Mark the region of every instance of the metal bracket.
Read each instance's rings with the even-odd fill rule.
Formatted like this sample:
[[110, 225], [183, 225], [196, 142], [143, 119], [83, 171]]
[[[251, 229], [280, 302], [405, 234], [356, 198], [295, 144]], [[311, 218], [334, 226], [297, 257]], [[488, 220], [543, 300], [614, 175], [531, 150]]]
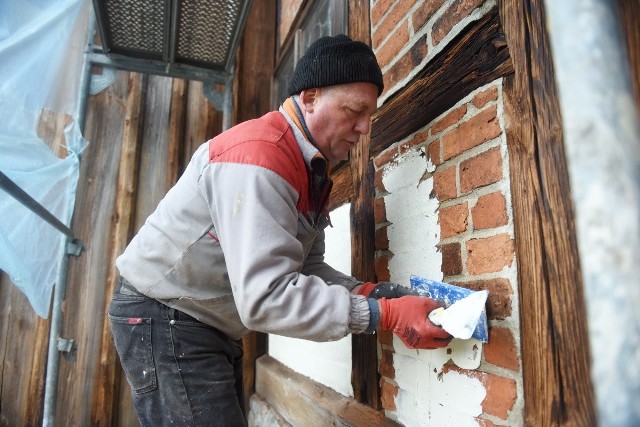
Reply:
[[84, 244], [83, 241], [77, 238], [74, 238], [67, 242], [67, 254], [76, 256], [76, 257], [80, 256], [80, 255], [84, 248]]
[[114, 83], [116, 79], [116, 71], [114, 68], [104, 66], [101, 74], [92, 74], [90, 84], [90, 94], [95, 95], [106, 89]]
[[213, 106], [218, 111], [222, 112], [224, 108], [224, 101], [225, 95], [223, 91], [216, 90], [216, 83], [212, 82], [204, 81], [203, 84], [203, 93], [206, 98]]
[[57, 350], [62, 353], [66, 360], [71, 361], [76, 361], [76, 354], [77, 346], [74, 339], [59, 338], [57, 340]]

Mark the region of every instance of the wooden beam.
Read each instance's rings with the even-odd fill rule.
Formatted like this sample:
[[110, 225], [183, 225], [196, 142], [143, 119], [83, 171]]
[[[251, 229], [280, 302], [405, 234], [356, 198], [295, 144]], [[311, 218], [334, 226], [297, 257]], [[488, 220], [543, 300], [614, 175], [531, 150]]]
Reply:
[[[366, 135], [361, 137], [358, 145], [352, 150], [349, 163], [343, 167], [349, 179], [342, 186], [352, 190], [349, 195], [353, 197], [350, 214], [351, 222], [351, 274], [363, 281], [376, 281], [374, 264], [375, 256], [375, 225], [373, 207], [375, 170], [369, 154], [370, 136]], [[380, 409], [380, 390], [377, 363], [377, 335], [356, 334], [352, 336], [352, 385], [355, 399], [376, 409]], [[349, 36], [371, 46], [370, 4], [369, 0], [349, 0]]]
[[292, 370], [266, 354], [257, 360], [256, 391], [263, 399], [267, 400], [273, 409], [291, 425], [300, 426], [366, 426], [370, 427], [385, 426], [399, 426], [393, 421], [385, 417], [383, 412], [375, 410], [348, 397], [342, 395], [330, 388], [316, 382]]
[[512, 72], [512, 68], [506, 42], [499, 21], [497, 7], [478, 20], [472, 23], [453, 39], [444, 50], [434, 57], [401, 92], [393, 96], [382, 105], [373, 120], [371, 135], [370, 155], [374, 157], [388, 147], [421, 128], [449, 109], [464, 96], [476, 89]]
[[505, 78], [503, 90], [506, 130], [509, 156], [518, 271], [525, 406], [525, 425], [596, 425], [594, 398], [590, 380], [589, 351], [586, 317], [573, 211], [570, 196], [571, 192], [563, 144], [562, 124], [545, 22], [543, 0], [500, 0], [500, 13], [515, 72]]

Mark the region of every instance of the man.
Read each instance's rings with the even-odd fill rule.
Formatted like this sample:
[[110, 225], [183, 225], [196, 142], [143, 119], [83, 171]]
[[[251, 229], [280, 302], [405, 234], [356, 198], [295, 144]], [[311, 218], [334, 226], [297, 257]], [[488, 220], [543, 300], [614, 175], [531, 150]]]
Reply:
[[135, 408], [142, 425], [245, 425], [240, 396], [242, 348], [240, 338], [250, 330], [318, 341], [336, 340], [352, 333], [372, 333], [379, 327], [393, 331], [411, 348], [437, 348], [447, 345], [449, 334], [427, 322], [427, 314], [438, 305], [431, 299], [407, 295], [399, 285], [364, 283], [334, 270], [324, 262], [324, 229], [329, 222], [327, 204], [332, 183], [328, 175], [330, 162], [346, 159], [363, 134], [367, 134], [383, 85], [381, 70], [369, 46], [341, 35], [318, 39], [298, 62], [288, 88], [290, 96], [277, 111], [238, 125], [200, 146], [180, 179], [160, 203], [116, 263], [121, 275], [109, 312], [116, 348], [133, 392]]

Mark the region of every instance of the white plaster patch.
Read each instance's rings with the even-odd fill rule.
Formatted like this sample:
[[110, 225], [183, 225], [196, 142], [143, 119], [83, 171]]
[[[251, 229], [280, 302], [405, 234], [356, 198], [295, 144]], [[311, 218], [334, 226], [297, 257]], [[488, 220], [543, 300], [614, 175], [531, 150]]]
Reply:
[[[395, 380], [399, 388], [396, 404], [397, 410], [393, 415], [404, 425], [477, 426], [475, 418], [483, 413], [481, 404], [487, 393], [480, 381], [453, 371], [443, 374], [443, 367], [450, 359], [463, 369], [477, 369], [481, 361], [482, 343], [476, 340], [453, 340], [448, 348], [433, 350], [413, 350], [408, 348], [394, 335], [394, 358]], [[427, 158], [417, 151], [411, 151], [398, 158], [383, 171], [382, 181], [389, 194], [384, 197], [387, 220], [391, 223], [387, 229], [389, 248], [393, 255], [389, 262], [389, 273], [392, 281], [408, 286], [411, 274], [442, 281], [442, 257], [438, 249], [440, 238], [440, 227], [438, 223], [438, 200], [429, 197], [433, 190], [433, 178], [429, 175], [433, 170], [433, 166]]]
[[425, 425], [450, 426], [478, 426], [476, 418], [482, 414], [482, 402], [486, 396], [486, 391], [480, 381], [454, 371], [450, 371], [443, 374], [441, 370], [442, 361], [449, 358], [442, 354], [447, 352], [442, 350], [420, 352], [419, 359], [415, 359], [399, 354], [394, 354], [394, 365], [396, 369], [396, 381], [400, 390], [396, 399], [396, 419], [403, 424], [409, 426]]
[[441, 268], [442, 257], [437, 248], [440, 238], [440, 228], [438, 224], [438, 200], [429, 196], [433, 190], [433, 178], [422, 179], [432, 168], [431, 162], [419, 152], [413, 150], [398, 158], [384, 170], [382, 178], [383, 183], [389, 194], [384, 197], [387, 220], [391, 223], [387, 229], [389, 248], [394, 255], [389, 262], [391, 280], [409, 287], [409, 279], [412, 274], [438, 280], [442, 278]]

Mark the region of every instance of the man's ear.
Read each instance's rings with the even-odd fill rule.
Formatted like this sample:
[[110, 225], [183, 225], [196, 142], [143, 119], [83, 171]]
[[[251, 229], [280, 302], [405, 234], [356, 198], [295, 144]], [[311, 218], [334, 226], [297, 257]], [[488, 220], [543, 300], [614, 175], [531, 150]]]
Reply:
[[303, 90], [300, 94], [300, 98], [307, 111], [312, 112], [315, 104], [315, 102], [319, 95], [320, 89], [318, 88], [312, 88]]

